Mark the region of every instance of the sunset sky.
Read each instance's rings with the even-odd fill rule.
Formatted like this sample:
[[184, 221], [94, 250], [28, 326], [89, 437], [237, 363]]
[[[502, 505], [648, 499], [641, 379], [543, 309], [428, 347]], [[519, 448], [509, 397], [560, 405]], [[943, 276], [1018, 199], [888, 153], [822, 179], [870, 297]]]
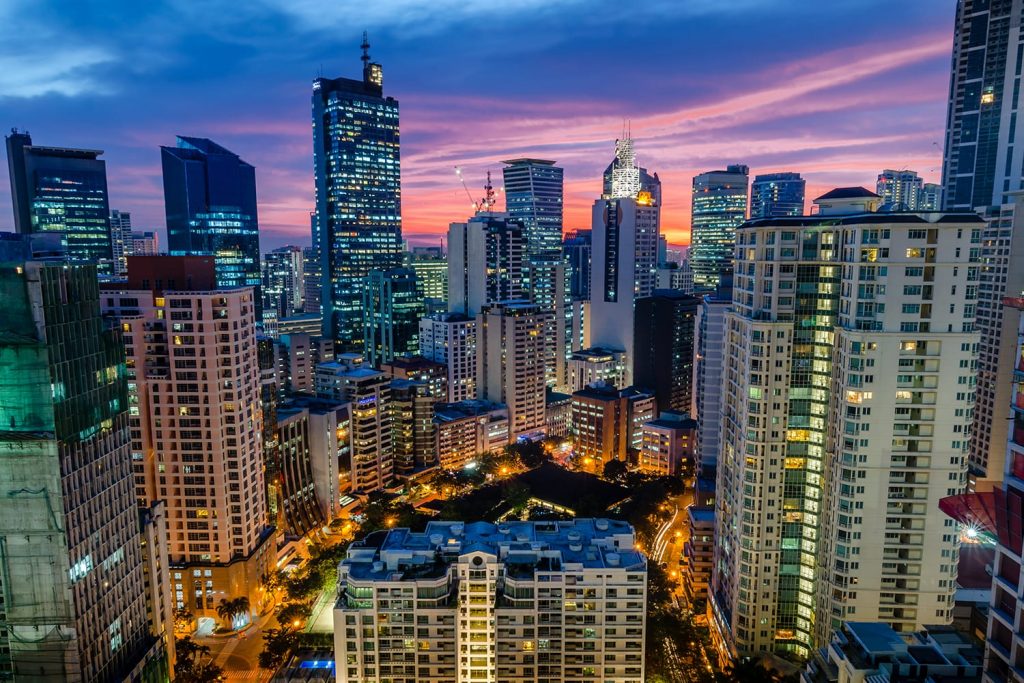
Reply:
[[[749, 164], [752, 173], [800, 171], [808, 181], [808, 199], [838, 185], [872, 185], [882, 168], [911, 168], [932, 182], [939, 180], [955, 0], [488, 0], [363, 0], [127, 0], [123, 2], [4, 0], [0, 5], [0, 127], [29, 129], [36, 144], [96, 148], [106, 151], [111, 207], [132, 212], [136, 229], [164, 229], [159, 145], [173, 145], [175, 134], [210, 137], [257, 167], [262, 249], [309, 242], [309, 212], [313, 205], [310, 87], [313, 77], [359, 77], [361, 31], [369, 30], [372, 57], [383, 64], [385, 91], [401, 104], [403, 232], [414, 243], [434, 242], [452, 220], [464, 220], [472, 210], [452, 168], [459, 165], [478, 196], [486, 169], [500, 175], [501, 159], [530, 155], [555, 160], [566, 169], [565, 228], [589, 227], [589, 212], [624, 119], [629, 119], [640, 163], [661, 176], [664, 201], [662, 229], [675, 244], [688, 242], [690, 181], [693, 174], [735, 163]], [[0, 231], [13, 229], [6, 158], [0, 166]]]

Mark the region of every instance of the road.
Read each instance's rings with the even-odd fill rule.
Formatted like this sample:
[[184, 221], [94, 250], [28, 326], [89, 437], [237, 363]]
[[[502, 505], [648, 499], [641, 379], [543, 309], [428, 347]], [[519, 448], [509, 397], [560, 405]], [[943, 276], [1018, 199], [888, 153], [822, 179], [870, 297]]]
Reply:
[[232, 636], [196, 638], [197, 642], [210, 647], [213, 661], [224, 670], [226, 681], [244, 681], [260, 683], [270, 680], [271, 672], [260, 668], [258, 662], [258, 655], [262, 651], [263, 643], [262, 633], [264, 629], [277, 626], [272, 611], [255, 619], [253, 625], [241, 634]]

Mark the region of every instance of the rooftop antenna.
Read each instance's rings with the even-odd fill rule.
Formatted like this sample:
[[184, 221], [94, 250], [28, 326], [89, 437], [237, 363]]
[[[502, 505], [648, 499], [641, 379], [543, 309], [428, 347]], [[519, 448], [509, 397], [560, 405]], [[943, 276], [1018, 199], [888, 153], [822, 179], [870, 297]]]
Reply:
[[364, 63], [364, 68], [370, 60], [370, 56], [368, 51], [370, 47], [368, 40], [368, 35], [366, 31], [364, 31], [363, 34], [361, 47], [362, 51], [361, 61]]

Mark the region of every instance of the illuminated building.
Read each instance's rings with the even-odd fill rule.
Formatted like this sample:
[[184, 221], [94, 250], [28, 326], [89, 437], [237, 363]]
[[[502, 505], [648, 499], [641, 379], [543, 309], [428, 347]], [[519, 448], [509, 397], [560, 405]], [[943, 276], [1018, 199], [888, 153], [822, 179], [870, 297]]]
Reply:
[[691, 217], [691, 246], [689, 252], [689, 260], [694, 273], [695, 288], [702, 290], [713, 289], [717, 284], [721, 271], [730, 267], [732, 263], [736, 229], [745, 221], [747, 211], [748, 167], [744, 165], [730, 165], [724, 170], [709, 171], [693, 177]]
[[688, 412], [691, 408], [692, 400], [695, 319], [700, 300], [679, 291], [658, 289], [650, 296], [637, 299], [634, 312], [634, 335], [636, 352], [633, 361], [633, 384], [654, 392], [659, 412], [670, 411]]
[[883, 206], [889, 205], [892, 210], [908, 210], [912, 211], [925, 210], [920, 206], [923, 192], [923, 181], [916, 171], [885, 169], [878, 175], [875, 192], [882, 198]]
[[563, 257], [568, 261], [570, 282], [570, 295], [575, 300], [590, 300], [592, 244], [592, 230], [576, 230], [568, 234], [563, 243], [562, 249]]
[[545, 399], [546, 427], [545, 436], [550, 437], [569, 437], [571, 429], [572, 395], [548, 391]]
[[115, 275], [122, 276], [127, 272], [126, 256], [133, 254], [134, 243], [131, 222], [131, 214], [114, 209], [109, 216], [111, 241], [112, 245], [113, 271]]
[[314, 245], [319, 249], [323, 281], [321, 303], [323, 314], [324, 335], [335, 338], [339, 352], [363, 351], [363, 291], [367, 275], [373, 270], [384, 271], [402, 266], [399, 118], [398, 101], [383, 94], [381, 65], [370, 61], [367, 44], [364, 36], [362, 80], [317, 78], [313, 83], [312, 106], [316, 202]]
[[571, 354], [568, 363], [568, 390], [573, 391], [581, 390], [593, 384], [600, 383], [618, 387], [625, 387], [625, 364], [623, 352], [599, 348], [589, 348], [575, 351]]
[[932, 623], [951, 624], [959, 546], [953, 527], [938, 510], [938, 499], [965, 489], [978, 336], [974, 331], [975, 284], [981, 267], [970, 257], [972, 231], [984, 223], [975, 213], [875, 213], [882, 198], [862, 188], [838, 188], [818, 198], [818, 215], [751, 220], [737, 231], [737, 258], [731, 308], [725, 315], [721, 450], [717, 465], [716, 542], [711, 609], [713, 639], [720, 650], [740, 656], [779, 650], [805, 657], [828, 642], [831, 632], [850, 619], [884, 622], [906, 633]]
[[714, 555], [715, 509], [709, 506], [689, 505], [686, 510], [686, 522], [688, 530], [688, 538], [684, 545], [680, 565], [682, 577], [682, 584], [688, 600], [692, 603], [707, 600]]
[[131, 232], [132, 245], [130, 255], [150, 256], [159, 254], [159, 237], [158, 233], [147, 231], [142, 232]]
[[477, 386], [479, 399], [503, 404], [508, 407], [510, 442], [522, 436], [535, 436], [543, 433], [545, 425], [545, 331], [550, 314], [531, 303], [524, 301], [507, 301], [485, 307], [477, 317]]
[[618, 389], [612, 386], [595, 384], [572, 394], [571, 431], [575, 458], [587, 465], [590, 470], [600, 472], [603, 465], [612, 460], [628, 462], [631, 449], [640, 452], [643, 442], [643, 426], [656, 416], [656, 404], [653, 394], [633, 387]]
[[804, 214], [805, 188], [806, 183], [799, 173], [783, 172], [757, 175], [751, 184], [750, 219], [786, 216], [800, 216]]
[[263, 311], [265, 316], [269, 313], [275, 313], [277, 318], [285, 318], [297, 313], [303, 313], [304, 277], [304, 262], [303, 249], [296, 246], [286, 246], [274, 250], [264, 255], [262, 266], [262, 281]]
[[522, 225], [503, 213], [480, 211], [464, 223], [450, 223], [448, 235], [448, 311], [476, 316], [486, 305], [502, 301], [527, 298], [524, 288], [525, 244]]
[[432, 467], [437, 463], [434, 417], [434, 405], [446, 397], [439, 393], [437, 385], [426, 381], [398, 378], [391, 380], [389, 408], [391, 412], [392, 441], [394, 453], [394, 470], [396, 475], [403, 476]]
[[571, 332], [571, 318], [572, 310], [569, 289], [568, 269], [561, 255], [556, 253], [531, 257], [524, 270], [524, 288], [531, 301], [550, 314], [545, 322], [545, 380], [548, 387], [564, 387], [566, 380], [566, 363], [569, 350], [569, 341], [568, 336]]
[[[135, 464], [135, 491], [140, 504], [148, 506], [159, 500], [165, 501], [170, 561], [176, 609], [187, 609], [197, 616], [217, 617], [216, 609], [221, 599], [246, 596], [257, 606], [260, 578], [272, 567], [277, 555], [273, 528], [269, 526], [263, 463], [264, 441], [260, 370], [258, 366], [253, 289], [217, 287], [214, 256], [133, 256], [128, 258], [128, 283], [102, 291], [104, 312], [119, 320], [125, 337], [131, 405], [132, 457]], [[250, 615], [238, 615], [240, 625]]]
[[33, 145], [29, 133], [12, 130], [6, 141], [16, 232], [22, 234], [49, 232], [62, 234], [68, 260], [73, 263], [98, 263], [100, 275], [111, 275], [114, 269], [105, 161], [101, 160], [102, 151]]
[[436, 404], [434, 412], [434, 421], [436, 440], [436, 450], [440, 466], [448, 470], [459, 470], [482, 454], [502, 451], [509, 444], [509, 427], [507, 406], [485, 401], [472, 400], [453, 403]]
[[554, 161], [526, 158], [503, 161], [503, 175], [506, 210], [510, 218], [522, 224], [523, 228], [526, 254], [530, 256], [556, 254], [561, 250], [563, 215], [563, 169], [555, 165]]
[[693, 272], [688, 259], [684, 258], [680, 263], [670, 262], [657, 268], [657, 289], [668, 289], [677, 290], [690, 295], [694, 294], [694, 281]]
[[703, 296], [696, 314], [693, 395], [693, 406], [692, 413], [698, 420], [697, 448], [696, 457], [698, 468], [712, 468], [716, 465], [720, 448], [722, 383], [725, 347], [725, 315], [732, 303], [732, 271], [726, 271], [720, 278], [718, 286], [714, 292]]
[[173, 255], [206, 255], [215, 257], [217, 286], [226, 288], [253, 287], [256, 296], [257, 320], [261, 320], [261, 276], [255, 169], [235, 154], [208, 139], [177, 136], [177, 147], [161, 146], [164, 194], [169, 253]]
[[918, 211], [941, 211], [943, 206], [942, 197], [942, 186], [935, 183], [924, 183], [918, 197]]
[[[422, 533], [401, 528], [380, 531], [352, 544], [339, 568], [339, 597], [334, 609], [335, 664], [339, 683], [359, 683], [369, 680], [445, 683], [468, 681], [603, 681], [607, 683], [636, 683], [643, 680], [647, 598], [647, 558], [635, 548], [633, 527], [619, 520], [581, 519], [567, 521], [487, 523], [429, 522]], [[418, 634], [414, 638], [405, 633], [414, 623]]]
[[435, 252], [420, 248], [414, 248], [411, 254], [407, 254], [407, 266], [415, 272], [420, 281], [424, 297], [440, 302], [448, 302], [448, 264], [446, 256], [441, 253], [439, 247]]
[[101, 315], [96, 265], [33, 261], [25, 240], [26, 254], [11, 253], [11, 243], [0, 245], [0, 289], [3, 293], [3, 314], [0, 318], [0, 472], [6, 491], [0, 502], [0, 537], [3, 547], [3, 602], [0, 606], [0, 677], [7, 680], [72, 681], [167, 680], [165, 642], [147, 630], [147, 590], [143, 552], [132, 475], [129, 384], [121, 332], [110, 328]]
[[697, 422], [684, 412], [662, 411], [659, 417], [642, 424], [642, 442], [639, 450], [638, 467], [640, 471], [659, 476], [678, 475], [682, 472], [684, 463], [692, 463], [694, 459], [694, 452]]
[[477, 340], [478, 331], [476, 318], [457, 313], [441, 313], [427, 316], [421, 319], [419, 333], [419, 353], [426, 358], [445, 366], [447, 375], [448, 401], [453, 403], [477, 398]]
[[373, 270], [369, 273], [363, 287], [364, 355], [370, 366], [377, 366], [389, 362], [398, 355], [414, 353], [418, 350], [419, 321], [426, 312], [421, 287], [415, 271], [409, 268], [396, 268], [386, 271]]

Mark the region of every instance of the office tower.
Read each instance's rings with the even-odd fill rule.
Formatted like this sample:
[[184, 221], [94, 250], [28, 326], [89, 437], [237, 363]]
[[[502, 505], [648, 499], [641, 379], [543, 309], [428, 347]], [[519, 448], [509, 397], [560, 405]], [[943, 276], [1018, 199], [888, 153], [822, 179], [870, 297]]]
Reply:
[[611, 350], [596, 347], [578, 350], [572, 353], [568, 361], [568, 390], [572, 392], [583, 389], [593, 384], [608, 384], [615, 387], [624, 387], [626, 373], [624, 352]]
[[875, 193], [882, 197], [884, 207], [889, 207], [895, 211], [914, 211], [921, 210], [919, 205], [923, 188], [923, 181], [916, 171], [887, 169], [878, 174]]
[[1016, 47], [1023, 9], [1019, 2], [989, 2], [982, 0], [964, 0], [957, 3], [954, 32], [951, 77], [942, 176], [944, 206], [945, 210], [967, 210], [1010, 203], [1009, 192], [1024, 189], [1020, 170], [1024, 165], [1024, 146], [1013, 144], [1016, 112], [1020, 103]]
[[316, 313], [307, 313], [284, 318], [277, 321], [277, 335], [281, 337], [292, 334], [304, 333], [322, 339], [326, 339], [320, 336], [322, 329], [322, 317]]
[[571, 426], [574, 456], [589, 470], [601, 472], [603, 465], [612, 460], [618, 460], [625, 463], [636, 462], [643, 442], [643, 425], [657, 415], [656, 403], [652, 393], [633, 387], [618, 389], [608, 384], [596, 384], [572, 393]]
[[568, 234], [563, 243], [562, 252], [569, 266], [570, 288], [570, 295], [575, 300], [590, 300], [592, 242], [592, 230], [575, 230]]
[[3, 293], [3, 314], [0, 318], [0, 473], [6, 491], [0, 502], [0, 535], [3, 547], [3, 592], [0, 675], [10, 680], [61, 681], [154, 680], [168, 676], [163, 642], [148, 633], [142, 545], [132, 481], [128, 381], [121, 332], [107, 326], [100, 312], [96, 265], [33, 261], [27, 240], [23, 240], [24, 251], [19, 259], [12, 240], [0, 255], [0, 289]]
[[303, 258], [303, 312], [320, 314], [321, 282], [321, 273], [319, 257], [316, 251], [311, 247], [302, 248]]
[[983, 222], [976, 214], [863, 213], [863, 206], [878, 208], [880, 197], [862, 188], [839, 188], [816, 200], [821, 210], [815, 216], [755, 220], [739, 230], [732, 309], [725, 316], [722, 447], [717, 469], [717, 539], [712, 596], [718, 646], [739, 655], [777, 650], [808, 656], [847, 618], [885, 622], [902, 631], [951, 622], [959, 542], [937, 507], [939, 499], [964, 489], [978, 336], [973, 330], [975, 295], [969, 290], [981, 270], [970, 258], [971, 232]]
[[677, 290], [690, 295], [694, 294], [694, 281], [693, 272], [688, 259], [683, 259], [681, 263], [670, 262], [658, 268], [657, 272], [656, 289], [670, 289]]
[[[352, 683], [378, 677], [405, 682], [455, 683], [459, 681], [564, 680], [597, 680], [624, 683], [643, 680], [647, 594], [647, 559], [635, 548], [633, 528], [623, 521], [600, 519], [576, 519], [571, 521], [487, 523], [429, 522], [422, 533], [395, 528], [352, 544], [339, 568], [340, 599], [334, 610], [336, 666], [339, 683]], [[416, 621], [419, 636], [408, 639], [398, 625]]]
[[364, 35], [362, 80], [317, 78], [313, 83], [312, 106], [316, 195], [315, 229], [319, 238], [313, 242], [320, 252], [323, 282], [321, 304], [324, 317], [324, 335], [334, 337], [342, 352], [361, 351], [363, 347], [362, 290], [369, 271], [401, 267], [402, 261], [399, 122], [399, 101], [383, 95], [382, 65], [370, 61], [369, 47]]
[[448, 311], [476, 316], [486, 305], [502, 301], [525, 298], [524, 284], [525, 246], [522, 225], [502, 213], [479, 212], [465, 223], [450, 223], [448, 235]]
[[304, 263], [303, 248], [296, 246], [286, 246], [274, 250], [264, 255], [262, 266], [262, 291], [264, 316], [269, 312], [276, 313], [276, 318], [284, 318], [304, 311], [303, 303], [304, 287]]
[[942, 186], [935, 183], [924, 183], [918, 196], [918, 211], [938, 211], [942, 210]]
[[407, 255], [407, 266], [415, 272], [421, 283], [424, 298], [431, 299], [441, 302], [448, 302], [448, 264], [446, 256], [438, 248], [436, 252], [414, 247], [413, 252]]
[[349, 480], [353, 491], [365, 493], [384, 488], [394, 480], [394, 453], [392, 437], [392, 413], [390, 409], [390, 378], [384, 373], [367, 366], [359, 354], [341, 354], [336, 361], [321, 364], [316, 368], [315, 385], [317, 396], [351, 404], [350, 424], [353, 435], [350, 461]]
[[657, 174], [651, 174], [637, 163], [633, 142], [627, 131], [623, 138], [616, 140], [613, 159], [602, 175], [602, 197], [608, 199], [630, 197], [635, 198], [641, 191], [650, 194], [654, 205], [661, 205], [661, 185]]
[[590, 302], [583, 300], [572, 300], [570, 304], [569, 322], [570, 326], [567, 335], [567, 345], [571, 353], [588, 347], [590, 343]]
[[386, 271], [370, 271], [363, 286], [364, 356], [369, 365], [377, 367], [392, 360], [395, 356], [418, 352], [419, 323], [426, 311], [419, 281], [414, 270], [407, 268], [396, 268]]
[[68, 260], [73, 263], [98, 263], [100, 275], [113, 274], [113, 257], [105, 161], [101, 160], [102, 151], [33, 145], [30, 134], [13, 129], [6, 142], [16, 232], [22, 234], [49, 232], [62, 233]]
[[164, 499], [169, 532], [168, 553], [174, 572], [175, 609], [187, 609], [197, 616], [214, 617], [220, 600], [247, 596], [254, 607], [259, 602], [259, 579], [277, 561], [273, 529], [268, 524], [267, 498], [263, 472], [264, 428], [261, 401], [261, 376], [258, 368], [254, 293], [250, 287], [218, 288], [214, 256], [129, 256], [127, 284], [103, 291], [104, 312], [118, 319], [125, 335], [133, 414], [131, 421], [136, 496], [143, 506]]
[[390, 380], [390, 403], [395, 475], [406, 476], [433, 466], [437, 463], [437, 458], [434, 421], [434, 404], [444, 400], [446, 396], [437, 394], [435, 386], [428, 382], [402, 378]]
[[545, 408], [546, 436], [562, 438], [570, 436], [571, 431], [571, 421], [572, 399], [571, 395], [548, 390], [546, 395], [545, 402]]
[[142, 232], [131, 232], [131, 245], [130, 255], [147, 256], [159, 255], [159, 237], [158, 233], [147, 231]]
[[1013, 415], [1010, 409], [1010, 386], [1004, 379], [1013, 374], [1016, 362], [1016, 336], [1006, 330], [1014, 330], [1018, 310], [1003, 305], [1004, 297], [1018, 297], [1024, 294], [1024, 268], [1020, 267], [1024, 252], [1024, 213], [1019, 204], [1022, 198], [1019, 193], [1013, 193], [1009, 204], [987, 208], [983, 214], [987, 222], [972, 234], [972, 256], [980, 248], [981, 278], [976, 288], [978, 298], [976, 324], [980, 335], [974, 425], [971, 435], [971, 451], [969, 456], [970, 480], [972, 490], [984, 491], [998, 485], [1003, 476], [1009, 421]]
[[253, 287], [256, 293], [257, 320], [261, 320], [262, 300], [260, 296], [261, 276], [255, 169], [232, 152], [208, 139], [179, 136], [175, 147], [161, 146], [165, 206], [169, 251], [171, 255], [203, 255], [215, 257], [217, 287]]
[[459, 470], [483, 453], [502, 451], [509, 444], [509, 424], [507, 406], [485, 401], [472, 400], [453, 403], [436, 404], [434, 412], [436, 451], [440, 467], [449, 470]]
[[526, 158], [503, 161], [503, 175], [506, 210], [510, 218], [521, 223], [523, 227], [526, 254], [530, 256], [556, 254], [561, 250], [563, 217], [563, 169], [554, 165], [554, 161]]
[[545, 344], [544, 333], [550, 314], [533, 304], [523, 301], [510, 301], [485, 306], [477, 317], [477, 386], [479, 399], [504, 404], [509, 408], [509, 441], [542, 433], [545, 423], [545, 376], [544, 372]]
[[692, 396], [695, 318], [699, 303], [699, 299], [676, 290], [655, 290], [652, 296], [636, 299], [633, 324], [636, 351], [633, 360], [633, 381], [635, 385], [653, 391], [656, 398], [659, 412], [670, 411], [689, 412], [692, 402]]
[[755, 177], [751, 185], [750, 219], [788, 216], [800, 216], [804, 214], [805, 189], [806, 182], [799, 173], [783, 172], [782, 173], [760, 174]]
[[477, 369], [478, 365], [477, 346], [478, 333], [477, 320], [459, 313], [441, 313], [427, 316], [421, 319], [419, 333], [419, 353], [426, 358], [444, 365], [447, 369], [448, 402], [454, 403], [477, 398]]
[[694, 461], [697, 422], [689, 417], [687, 412], [662, 411], [660, 416], [643, 424], [638, 463], [638, 469], [642, 472], [659, 476], [678, 475], [683, 471], [684, 465]]
[[546, 320], [545, 329], [545, 381], [548, 387], [564, 387], [567, 380], [566, 373], [566, 365], [569, 348], [568, 336], [571, 328], [571, 299], [569, 293], [568, 271], [565, 263], [558, 252], [530, 257], [524, 272], [524, 288], [532, 302], [550, 314]]
[[381, 364], [380, 369], [390, 377], [394, 379], [407, 379], [430, 384], [432, 394], [439, 396], [438, 402], [446, 401], [448, 368], [443, 364], [429, 359], [421, 355], [404, 355], [397, 356], [389, 362]]
[[112, 249], [112, 255], [115, 275], [122, 276], [127, 272], [126, 256], [133, 254], [134, 242], [131, 221], [131, 214], [114, 209], [111, 213], [109, 218]]
[[694, 387], [692, 413], [698, 421], [697, 447], [696, 456], [698, 469], [716, 466], [720, 449], [722, 381], [726, 335], [725, 315], [732, 303], [732, 271], [726, 271], [722, 276], [715, 291], [702, 297], [695, 321]]
[[744, 165], [730, 165], [724, 170], [709, 171], [693, 177], [691, 220], [691, 246], [689, 252], [689, 260], [694, 273], [695, 288], [699, 290], [713, 289], [717, 284], [721, 271], [732, 266], [736, 228], [746, 220], [747, 201], [748, 167]]

